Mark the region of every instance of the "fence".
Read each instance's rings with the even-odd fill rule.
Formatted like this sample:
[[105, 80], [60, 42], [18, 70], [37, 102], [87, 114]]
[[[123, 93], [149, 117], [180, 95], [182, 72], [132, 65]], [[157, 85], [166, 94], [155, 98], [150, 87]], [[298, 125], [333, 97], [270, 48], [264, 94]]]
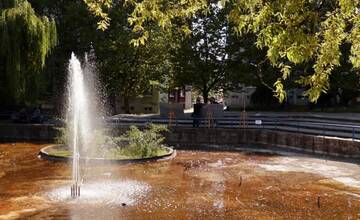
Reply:
[[[249, 117], [245, 118], [239, 117], [225, 117], [217, 118], [211, 117], [209, 118], [200, 118], [201, 121], [200, 128], [222, 128], [245, 129], [262, 129], [283, 131], [307, 134], [326, 136], [356, 139], [360, 139], [360, 126], [355, 124], [350, 124], [316, 121], [308, 119], [274, 118]], [[144, 126], [150, 123], [167, 125], [171, 124], [171, 127], [192, 127], [193, 123], [193, 118], [170, 118], [172, 119], [161, 117], [155, 117], [153, 118], [131, 118], [107, 119], [108, 124], [121, 126], [122, 125], [133, 125]]]

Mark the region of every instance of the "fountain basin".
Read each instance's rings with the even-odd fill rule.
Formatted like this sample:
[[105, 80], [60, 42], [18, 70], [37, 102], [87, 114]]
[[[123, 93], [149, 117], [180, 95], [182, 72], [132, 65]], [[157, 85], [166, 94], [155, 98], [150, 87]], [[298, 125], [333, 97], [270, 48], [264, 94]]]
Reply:
[[1, 191], [0, 210], [0, 219], [89, 219], [93, 220], [118, 219], [250, 219], [258, 220], [275, 219], [359, 219], [360, 201], [360, 167], [355, 163], [336, 161], [302, 155], [280, 155], [250, 154], [239, 152], [200, 151], [200, 147], [195, 151], [176, 150], [176, 156], [173, 160], [162, 163], [139, 163], [123, 165], [114, 163], [94, 164], [86, 164], [82, 168], [84, 180], [81, 190], [81, 196], [75, 199], [70, 198], [71, 164], [40, 159], [35, 156], [41, 149], [49, 144], [19, 143], [0, 144], [0, 187]]
[[[173, 149], [169, 147], [163, 147], [166, 149], [166, 153], [157, 156], [142, 158], [130, 158], [132, 159], [127, 158], [121, 159], [94, 157], [80, 157], [80, 161], [83, 161], [99, 163], [109, 162], [112, 163], [141, 163], [153, 161], [164, 161], [173, 159], [176, 155], [176, 150]], [[67, 146], [56, 144], [52, 145], [50, 145], [45, 147], [40, 150], [39, 155], [41, 158], [54, 161], [68, 161], [73, 160], [73, 158], [70, 154], [69, 148]]]

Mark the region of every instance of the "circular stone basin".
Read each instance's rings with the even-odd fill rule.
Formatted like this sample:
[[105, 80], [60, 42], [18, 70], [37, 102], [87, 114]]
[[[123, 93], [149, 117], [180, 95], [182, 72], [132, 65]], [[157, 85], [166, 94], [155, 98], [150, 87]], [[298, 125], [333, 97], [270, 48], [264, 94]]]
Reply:
[[[105, 158], [85, 157], [80, 157], [80, 160], [86, 160], [87, 162], [91, 161], [92, 162], [104, 162], [125, 163], [138, 163], [152, 161], [160, 161], [169, 160], [175, 157], [177, 152], [173, 149], [168, 147], [164, 147], [166, 148], [166, 153], [163, 154], [158, 156], [144, 158], [124, 159]], [[69, 149], [67, 146], [61, 145], [50, 145], [45, 147], [40, 150], [39, 155], [42, 158], [55, 161], [69, 161], [73, 159], [71, 155], [69, 155]]]

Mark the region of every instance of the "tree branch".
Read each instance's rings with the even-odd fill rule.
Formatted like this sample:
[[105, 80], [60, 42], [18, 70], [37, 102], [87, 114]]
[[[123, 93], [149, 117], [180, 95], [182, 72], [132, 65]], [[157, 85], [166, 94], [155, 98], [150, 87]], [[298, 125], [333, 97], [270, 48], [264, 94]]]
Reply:
[[272, 86], [271, 86], [264, 81], [262, 71], [262, 66], [268, 59], [269, 58], [265, 58], [265, 59], [256, 64], [254, 63], [250, 63], [250, 65], [253, 65], [256, 69], [255, 76], [258, 78], [262, 85], [263, 85], [267, 88], [274, 92], [275, 91]]

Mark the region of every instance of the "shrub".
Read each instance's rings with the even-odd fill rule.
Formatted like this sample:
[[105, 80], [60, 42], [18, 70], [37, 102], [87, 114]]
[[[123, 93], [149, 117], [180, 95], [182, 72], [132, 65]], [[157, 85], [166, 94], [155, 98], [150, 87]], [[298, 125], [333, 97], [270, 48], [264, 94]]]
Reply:
[[69, 135], [67, 129], [64, 127], [63, 127], [54, 128], [57, 130], [57, 133], [54, 140], [56, 144], [68, 145]]
[[[116, 137], [109, 136], [105, 130], [96, 130], [92, 132], [90, 143], [87, 144], [85, 149], [82, 149], [87, 156], [94, 157], [100, 157], [116, 159], [123, 158], [143, 158], [156, 156], [164, 154], [168, 152], [163, 143], [164, 139], [163, 132], [168, 131], [165, 126], [149, 124], [147, 128], [143, 130], [141, 130], [135, 126], [131, 126], [129, 130], [123, 135]], [[56, 144], [68, 145], [69, 134], [66, 128], [57, 128], [58, 134], [55, 139]]]
[[142, 158], [156, 156], [166, 152], [165, 145], [163, 145], [164, 137], [162, 133], [168, 130], [166, 127], [152, 124], [150, 124], [147, 129], [141, 130], [135, 126], [131, 126], [129, 130], [124, 134], [119, 137], [114, 138], [114, 142], [117, 144], [116, 150], [121, 152], [121, 154], [132, 157], [137, 158]]

